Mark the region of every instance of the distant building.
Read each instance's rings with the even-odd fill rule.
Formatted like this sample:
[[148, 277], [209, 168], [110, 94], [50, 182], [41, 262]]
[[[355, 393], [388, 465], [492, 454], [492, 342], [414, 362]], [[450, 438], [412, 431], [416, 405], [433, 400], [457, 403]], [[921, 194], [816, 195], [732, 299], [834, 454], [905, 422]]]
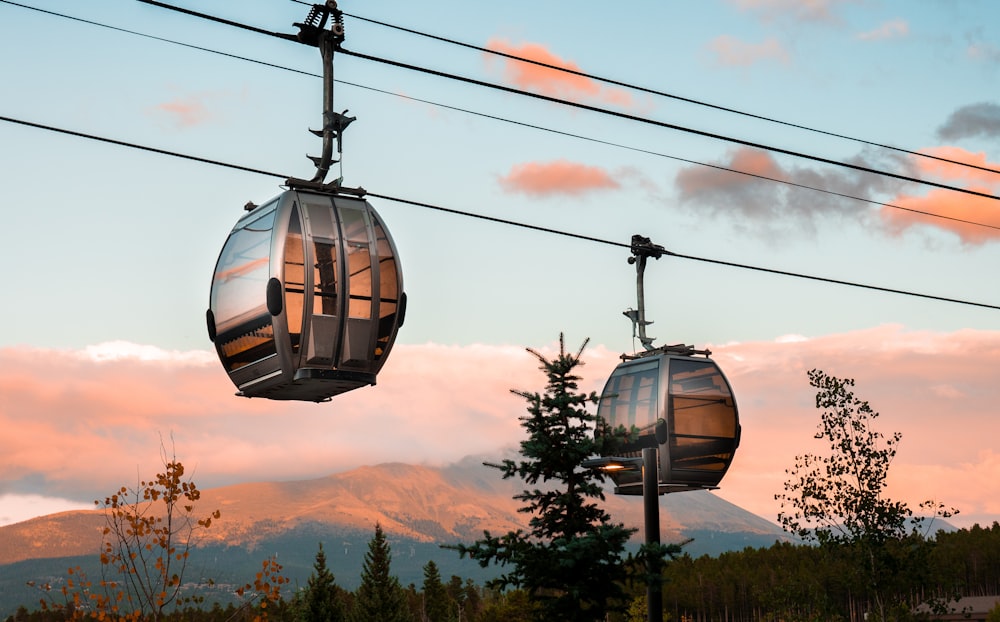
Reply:
[[[942, 622], [951, 621], [985, 622], [990, 611], [996, 607], [1000, 607], [1000, 595], [992, 595], [994, 596], [964, 597], [957, 601], [951, 601], [947, 603], [948, 613], [941, 615], [930, 615], [929, 620]], [[916, 608], [916, 614], [926, 614], [930, 613], [930, 606], [922, 605]]]

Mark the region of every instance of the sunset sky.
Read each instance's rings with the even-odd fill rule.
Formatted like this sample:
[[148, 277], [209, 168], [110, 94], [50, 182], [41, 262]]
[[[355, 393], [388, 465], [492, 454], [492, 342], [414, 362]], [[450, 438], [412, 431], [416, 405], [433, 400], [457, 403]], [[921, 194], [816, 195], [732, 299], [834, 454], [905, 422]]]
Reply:
[[[642, 1], [613, 6], [561, 1], [485, 3], [340, 0], [346, 19], [346, 49], [742, 141], [729, 141], [471, 85], [345, 55], [336, 56], [335, 108], [358, 118], [344, 135], [344, 183], [384, 195], [625, 244], [637, 233], [683, 255], [1000, 306], [1000, 200], [909, 181], [915, 179], [1000, 195], [1000, 7], [994, 0], [715, 0], [679, 3]], [[0, 253], [4, 274], [0, 364], [0, 525], [80, 506], [157, 471], [161, 445], [174, 448], [201, 488], [253, 481], [306, 479], [387, 461], [442, 465], [470, 455], [489, 458], [517, 446], [524, 403], [508, 389], [541, 390], [545, 381], [527, 347], [552, 354], [561, 332], [573, 350], [587, 338], [583, 389], [599, 391], [620, 354], [637, 348], [623, 310], [635, 306], [635, 273], [625, 248], [372, 198], [398, 245], [409, 302], [406, 322], [378, 383], [320, 405], [238, 399], [207, 340], [204, 317], [211, 274], [222, 243], [247, 201], [262, 202], [279, 193], [282, 179], [50, 132], [0, 120], [0, 171], [5, 201]], [[774, 500], [796, 455], [825, 449], [813, 436], [819, 419], [805, 372], [814, 368], [857, 380], [855, 391], [881, 413], [879, 431], [903, 435], [890, 480], [890, 495], [915, 505], [930, 497], [960, 509], [957, 526], [1000, 520], [1000, 310], [799, 279], [686, 258], [664, 257], [647, 267], [647, 315], [658, 344], [682, 342], [711, 350], [733, 385], [741, 412], [743, 443], [718, 495], [772, 521], [779, 509]], [[0, 116], [292, 176], [309, 177], [321, 141], [306, 131], [321, 125], [320, 58], [315, 49], [136, 2], [0, 1]], [[309, 7], [287, 0], [214, 3], [177, 0], [176, 4], [272, 31], [293, 33]], [[354, 15], [615, 80], [617, 85], [529, 65], [360, 20]], [[882, 176], [791, 155], [789, 151], [903, 176]]]

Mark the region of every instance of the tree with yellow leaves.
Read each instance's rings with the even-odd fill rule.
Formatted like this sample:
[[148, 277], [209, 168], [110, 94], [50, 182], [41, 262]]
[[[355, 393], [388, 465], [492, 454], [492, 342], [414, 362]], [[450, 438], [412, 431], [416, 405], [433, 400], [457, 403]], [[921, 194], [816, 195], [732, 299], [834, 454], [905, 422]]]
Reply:
[[168, 612], [200, 601], [198, 597], [182, 595], [182, 581], [197, 531], [209, 528], [221, 515], [218, 509], [200, 518], [195, 515], [195, 506], [201, 493], [191, 479], [185, 479], [185, 466], [174, 457], [169, 459], [163, 452], [164, 471], [148, 481], [140, 480], [135, 488], [124, 487], [94, 504], [104, 510], [106, 520], [100, 552], [101, 579], [95, 583], [78, 567], [69, 569], [69, 577], [57, 591], [49, 584], [39, 586], [48, 597], [40, 602], [43, 608], [63, 610], [71, 619], [128, 620], [159, 620]]

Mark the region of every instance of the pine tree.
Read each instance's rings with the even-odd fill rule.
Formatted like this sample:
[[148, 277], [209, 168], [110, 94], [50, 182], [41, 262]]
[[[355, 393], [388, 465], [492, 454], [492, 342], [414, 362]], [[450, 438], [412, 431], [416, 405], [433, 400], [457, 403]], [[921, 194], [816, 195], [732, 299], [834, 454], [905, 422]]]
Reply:
[[449, 618], [449, 612], [455, 608], [441, 580], [440, 571], [432, 559], [423, 567], [424, 579], [422, 586], [423, 598], [423, 619], [427, 622], [447, 622]]
[[309, 622], [340, 622], [345, 618], [340, 601], [334, 575], [330, 572], [326, 564], [326, 556], [321, 542], [315, 558], [314, 571], [308, 579], [305, 598], [305, 619]]
[[408, 622], [412, 619], [407, 604], [406, 595], [397, 578], [391, 574], [391, 550], [381, 526], [377, 522], [374, 537], [369, 543], [369, 549], [366, 554], [362, 569], [361, 584], [355, 594], [355, 601], [351, 617], [352, 622]]
[[596, 454], [606, 454], [615, 438], [604, 434], [594, 434], [594, 427], [601, 425], [596, 416], [585, 409], [599, 400], [597, 394], [579, 394], [575, 368], [582, 364], [580, 358], [584, 345], [575, 355], [567, 353], [561, 336], [559, 355], [551, 361], [531, 349], [549, 380], [544, 394], [513, 391], [528, 401], [527, 415], [520, 418], [529, 438], [521, 443], [522, 461], [508, 460], [490, 465], [500, 470], [504, 479], [516, 476], [531, 488], [514, 497], [526, 503], [519, 511], [531, 514], [528, 533], [518, 530], [496, 538], [488, 532], [475, 544], [455, 546], [462, 556], [468, 555], [484, 566], [493, 563], [513, 567], [491, 584], [497, 588], [524, 587], [541, 606], [538, 615], [544, 620], [604, 620], [608, 611], [623, 607], [624, 547], [633, 530], [611, 522], [610, 517], [596, 502], [604, 499], [602, 472], [579, 467], [583, 460]]

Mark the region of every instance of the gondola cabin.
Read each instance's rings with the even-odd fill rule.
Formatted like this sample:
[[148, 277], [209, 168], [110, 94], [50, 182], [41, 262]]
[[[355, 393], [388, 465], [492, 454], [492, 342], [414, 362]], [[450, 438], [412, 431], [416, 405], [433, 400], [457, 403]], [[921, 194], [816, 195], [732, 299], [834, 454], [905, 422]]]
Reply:
[[376, 376], [385, 362], [405, 315], [405, 296], [396, 248], [380, 217], [365, 199], [336, 192], [291, 189], [248, 212], [236, 223], [221, 252], [213, 275], [207, 319], [209, 336], [228, 375], [238, 390], [238, 395], [283, 400], [323, 401], [347, 391], [376, 383]]
[[[625, 457], [639, 457], [643, 447], [656, 447], [658, 456], [658, 477], [660, 493], [717, 487], [729, 467], [740, 441], [740, 427], [737, 408], [730, 385], [719, 367], [704, 353], [684, 346], [667, 346], [624, 359], [612, 373], [601, 395], [597, 415], [613, 429], [621, 426], [635, 434], [616, 454]], [[642, 494], [642, 476], [637, 470], [609, 471], [619, 494]]]

